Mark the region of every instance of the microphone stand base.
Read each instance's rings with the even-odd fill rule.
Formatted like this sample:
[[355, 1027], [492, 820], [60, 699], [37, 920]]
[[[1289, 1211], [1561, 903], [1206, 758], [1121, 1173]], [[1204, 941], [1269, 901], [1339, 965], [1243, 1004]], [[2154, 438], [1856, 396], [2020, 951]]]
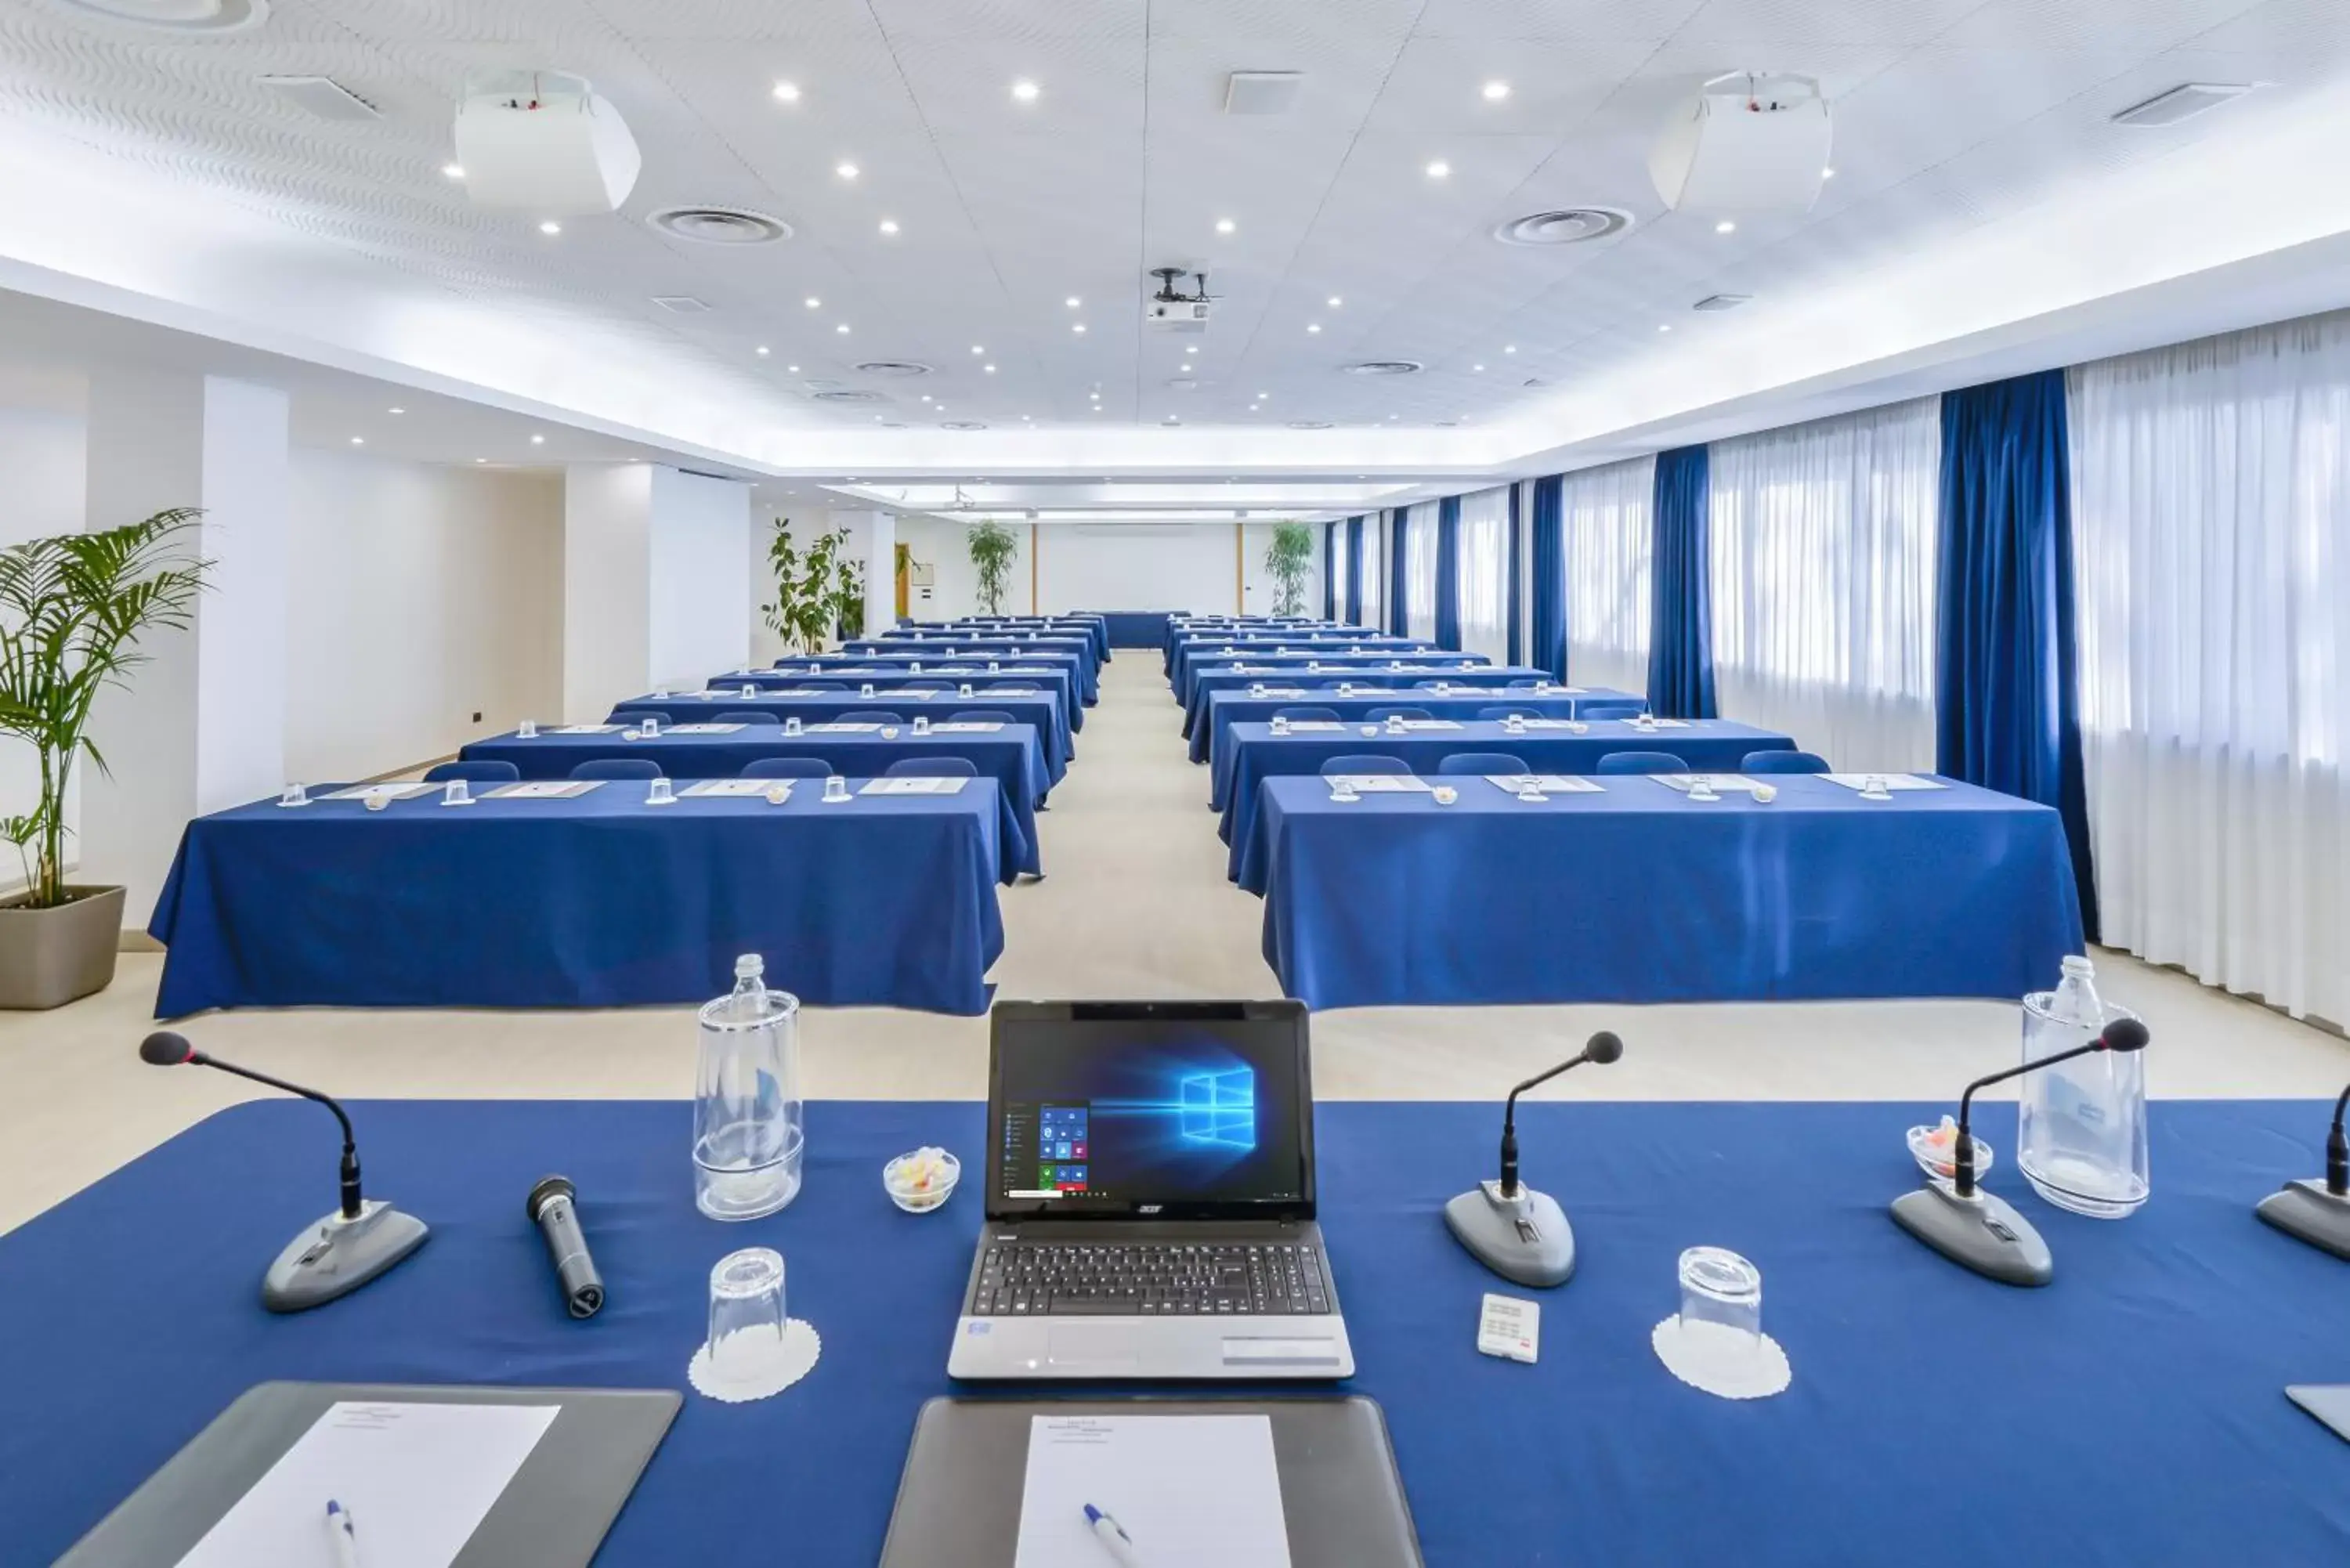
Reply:
[[1905, 1231], [1952, 1261], [1988, 1278], [2011, 1285], [2033, 1287], [2048, 1285], [2053, 1276], [2053, 1257], [2047, 1244], [2032, 1224], [2002, 1198], [1979, 1189], [1972, 1198], [1962, 1198], [1937, 1184], [1903, 1194], [1890, 1205], [1893, 1218]]
[[1477, 1189], [1459, 1195], [1447, 1203], [1443, 1215], [1453, 1236], [1486, 1268], [1516, 1284], [1542, 1288], [1563, 1284], [1573, 1275], [1576, 1261], [1574, 1235], [1563, 1211], [1554, 1199], [1522, 1184], [1513, 1198], [1502, 1197], [1498, 1180], [1487, 1180]]
[[402, 1261], [425, 1241], [429, 1232], [424, 1223], [380, 1200], [367, 1200], [357, 1219], [346, 1220], [337, 1210], [298, 1234], [270, 1266], [262, 1285], [262, 1303], [272, 1313], [294, 1313], [317, 1306], [357, 1289]]
[[2350, 1198], [2333, 1195], [2321, 1180], [2301, 1179], [2290, 1183], [2255, 1206], [2258, 1218], [2287, 1234], [2344, 1260], [2350, 1261]]

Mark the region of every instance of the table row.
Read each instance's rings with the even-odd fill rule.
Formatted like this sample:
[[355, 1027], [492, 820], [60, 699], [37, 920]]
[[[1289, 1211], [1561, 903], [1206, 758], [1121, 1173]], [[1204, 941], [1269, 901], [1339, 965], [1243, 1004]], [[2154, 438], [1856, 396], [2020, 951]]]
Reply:
[[856, 713], [885, 713], [909, 724], [917, 714], [928, 714], [933, 722], [950, 721], [956, 712], [970, 711], [1000, 712], [1011, 722], [1035, 728], [1043, 747], [1048, 784], [1058, 785], [1074, 754], [1074, 741], [1056, 699], [1038, 690], [998, 689], [976, 682], [968, 697], [956, 690], [914, 688], [876, 681], [873, 693], [799, 686], [757, 685], [755, 695], [744, 697], [740, 687], [680, 694], [650, 694], [615, 704], [611, 719], [630, 723], [650, 713], [664, 723], [702, 723], [730, 711], [762, 714], [779, 722], [796, 716], [804, 725], [849, 721]]
[[1546, 691], [1459, 689], [1444, 692], [1417, 688], [1399, 690], [1378, 685], [1340, 687], [1336, 683], [1326, 687], [1266, 685], [1260, 693], [1244, 688], [1210, 692], [1198, 721], [1189, 731], [1191, 760], [1226, 771], [1231, 726], [1240, 722], [1267, 722], [1284, 709], [1319, 709], [1342, 722], [1357, 726], [1389, 709], [1411, 709], [1430, 718], [1471, 722], [1513, 711], [1528, 718], [1575, 719], [1586, 704], [1600, 703], [1646, 707], [1643, 700], [1610, 688], [1551, 687]]

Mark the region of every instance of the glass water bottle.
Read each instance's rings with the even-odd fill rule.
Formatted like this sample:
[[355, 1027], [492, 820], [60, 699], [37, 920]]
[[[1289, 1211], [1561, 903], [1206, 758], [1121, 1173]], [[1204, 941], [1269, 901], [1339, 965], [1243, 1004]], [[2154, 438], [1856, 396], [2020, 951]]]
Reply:
[[[2017, 1163], [2038, 1195], [2061, 1209], [2096, 1218], [2126, 1218], [2146, 1201], [2150, 1187], [2143, 1051], [2099, 1051], [2027, 1074], [2020, 1081]], [[2093, 966], [2085, 957], [2067, 956], [2057, 988], [2023, 998], [2022, 1056], [2028, 1062], [2088, 1043], [2116, 1019], [2131, 1016], [2126, 1010], [2104, 1004], [2095, 987]]]
[[737, 958], [735, 989], [702, 1008], [693, 1150], [697, 1207], [712, 1219], [742, 1221], [773, 1213], [793, 1201], [801, 1185], [805, 1133], [796, 1033], [797, 999], [764, 986], [764, 959], [754, 953]]

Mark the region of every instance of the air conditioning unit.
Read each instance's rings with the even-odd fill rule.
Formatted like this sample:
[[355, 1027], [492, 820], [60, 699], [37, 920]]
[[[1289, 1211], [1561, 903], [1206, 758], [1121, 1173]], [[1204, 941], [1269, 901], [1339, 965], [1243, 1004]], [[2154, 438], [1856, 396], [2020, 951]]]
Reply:
[[1163, 300], [1153, 298], [1145, 302], [1145, 326], [1155, 330], [1177, 333], [1201, 333], [1206, 330], [1210, 317], [1211, 302], [1204, 299]]
[[1831, 110], [1814, 78], [1742, 71], [1715, 78], [1677, 110], [1651, 151], [1648, 169], [1659, 194], [1672, 209], [1709, 213], [1752, 213], [1807, 211], [1817, 199], [1831, 161]]
[[556, 72], [495, 72], [470, 78], [455, 119], [454, 145], [465, 188], [475, 206], [547, 218], [608, 213], [618, 209], [632, 189], [641, 167], [641, 153], [619, 111], [583, 78]]

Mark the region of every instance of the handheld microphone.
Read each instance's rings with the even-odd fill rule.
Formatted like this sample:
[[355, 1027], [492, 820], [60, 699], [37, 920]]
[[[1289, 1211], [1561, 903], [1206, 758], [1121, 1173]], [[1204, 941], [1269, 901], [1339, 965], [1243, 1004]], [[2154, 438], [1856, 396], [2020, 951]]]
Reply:
[[542, 1232], [551, 1263], [556, 1271], [568, 1313], [576, 1319], [593, 1317], [604, 1303], [605, 1291], [577, 1217], [575, 1186], [565, 1177], [550, 1174], [535, 1184], [526, 1199], [526, 1213]]
[[1601, 1031], [1591, 1036], [1582, 1053], [1515, 1085], [1507, 1096], [1500, 1152], [1500, 1177], [1448, 1201], [1444, 1217], [1454, 1237], [1482, 1263], [1512, 1282], [1542, 1288], [1565, 1282], [1576, 1266], [1573, 1234], [1562, 1210], [1553, 1199], [1520, 1183], [1514, 1111], [1518, 1096], [1586, 1062], [1606, 1065], [1621, 1058], [1624, 1044], [1613, 1032]]
[[2323, 1183], [2304, 1179], [2293, 1180], [2256, 1205], [2256, 1215], [2270, 1225], [2346, 1261], [2350, 1261], [2350, 1137], [2345, 1137], [2345, 1115], [2350, 1108], [2350, 1086], [2335, 1101], [2325, 1148], [2325, 1174]]
[[1962, 1091], [1953, 1149], [1953, 1177], [1950, 1190], [1933, 1184], [1903, 1195], [1890, 1208], [1896, 1221], [1924, 1243], [1967, 1268], [1997, 1281], [2022, 1286], [2044, 1286], [2053, 1277], [2053, 1255], [2035, 1228], [2006, 1201], [1977, 1187], [1974, 1146], [1970, 1126], [1972, 1096], [1980, 1089], [2044, 1067], [2099, 1052], [2134, 1052], [2145, 1049], [2151, 1037], [2145, 1024], [2134, 1018], [2123, 1017], [2109, 1023], [2097, 1037], [2083, 1044], [1979, 1077]]
[[364, 1199], [352, 1124], [340, 1104], [326, 1094], [210, 1056], [175, 1032], [157, 1031], [144, 1037], [139, 1054], [146, 1064], [161, 1066], [192, 1065], [210, 1067], [322, 1104], [336, 1116], [342, 1133], [338, 1210], [302, 1231], [282, 1251], [264, 1276], [263, 1303], [270, 1311], [288, 1313], [313, 1307], [348, 1293], [398, 1263], [421, 1244], [429, 1233], [423, 1223], [383, 1202]]

